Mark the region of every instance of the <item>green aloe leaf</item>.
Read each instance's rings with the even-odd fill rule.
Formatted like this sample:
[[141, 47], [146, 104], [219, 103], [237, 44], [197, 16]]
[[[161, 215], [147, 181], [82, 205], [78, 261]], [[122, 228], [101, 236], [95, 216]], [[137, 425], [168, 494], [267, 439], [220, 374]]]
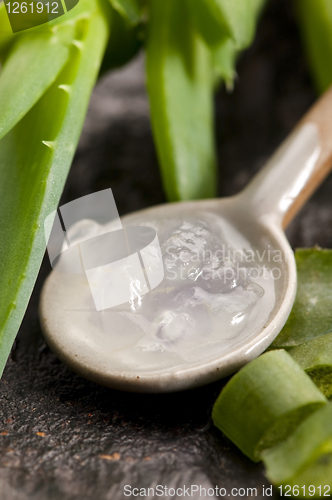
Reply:
[[101, 69], [101, 74], [111, 69], [116, 68], [125, 64], [137, 54], [142, 45], [141, 34], [141, 25], [130, 25], [117, 11], [113, 9], [112, 11], [111, 30], [110, 36], [105, 53]]
[[302, 420], [326, 403], [326, 399], [311, 380], [286, 351], [280, 350], [266, 353], [251, 362], [234, 375], [223, 389], [214, 406], [212, 416], [215, 425], [240, 448], [242, 452], [255, 461], [261, 460], [262, 451], [275, 445], [288, 437], [296, 428]]
[[314, 413], [301, 423], [292, 436], [287, 440], [275, 447], [263, 453], [263, 460], [267, 470], [267, 476], [272, 483], [281, 485], [300, 486], [298, 495], [302, 498], [318, 498], [331, 495], [331, 490], [324, 487], [328, 485], [332, 489], [332, 404], [330, 403]]
[[211, 197], [216, 194], [216, 167], [213, 122], [213, 85], [211, 57], [207, 48], [197, 35], [192, 23], [185, 3], [177, 0], [150, 0], [150, 16], [146, 49], [147, 53], [147, 83], [150, 101], [152, 125], [165, 188], [168, 198], [173, 201]]
[[21, 120], [24, 115], [30, 110], [56, 78], [68, 59], [69, 55], [69, 46], [74, 36], [73, 26], [66, 25], [67, 30], [60, 30], [56, 33], [39, 33], [19, 37], [8, 55], [3, 66], [0, 81], [0, 139]]
[[252, 43], [255, 33], [256, 24], [258, 16], [266, 0], [213, 0], [222, 4], [222, 7], [229, 26], [237, 49], [243, 49], [247, 47]]
[[200, 32], [210, 47], [224, 42], [225, 38], [231, 38], [235, 44], [235, 48], [239, 50], [248, 46], [252, 41], [254, 36], [257, 18], [260, 11], [266, 0], [194, 0], [196, 1], [188, 0], [188, 4], [195, 20], [195, 22]]
[[4, 54], [16, 39], [18, 35], [13, 35], [12, 31], [4, 3], [0, 3], [0, 61], [2, 61]]
[[235, 67], [237, 58], [238, 52], [235, 47], [233, 40], [229, 38], [212, 51], [213, 62], [214, 64], [214, 68], [217, 74], [225, 82], [227, 89], [232, 89], [234, 79], [236, 75]]
[[300, 27], [302, 32], [302, 36], [304, 43], [312, 69], [314, 80], [319, 91], [323, 93], [332, 83], [332, 68], [331, 64], [332, 56], [332, 4], [331, 0], [297, 0], [297, 9]]
[[288, 320], [280, 333], [271, 346], [271, 348], [279, 348], [283, 347], [288, 348], [305, 342], [312, 339], [326, 334], [332, 332], [332, 250], [315, 248], [313, 249], [301, 249], [296, 251], [295, 256], [297, 266], [298, 280], [298, 289], [294, 305]]
[[224, 80], [228, 89], [232, 89], [234, 80], [236, 73], [235, 68], [237, 57], [240, 51], [250, 45], [253, 40], [258, 17], [266, 0], [255, 0], [251, 1], [243, 0], [237, 0], [233, 1], [225, 0], [199, 0], [195, 1], [187, 0], [189, 9], [197, 29], [209, 47], [212, 53], [213, 63], [217, 78]]
[[140, 22], [141, 18], [141, 12], [140, 5], [138, 0], [109, 0], [113, 8], [131, 24], [136, 24]]
[[234, 37], [222, 4], [222, 0], [199, 0], [192, 2], [191, 0], [187, 0], [188, 7], [198, 30], [209, 46], [215, 47], [224, 42], [228, 38]]
[[[16, 334], [23, 317], [45, 251], [44, 220], [57, 207], [80, 134], [92, 89], [97, 76], [109, 34], [109, 5], [97, 0], [81, 0], [75, 16], [71, 16], [75, 21], [76, 36], [71, 46], [68, 62], [53, 83], [42, 97], [17, 125], [0, 141], [0, 283], [0, 372], [2, 372]], [[75, 13], [75, 8], [68, 15]]]

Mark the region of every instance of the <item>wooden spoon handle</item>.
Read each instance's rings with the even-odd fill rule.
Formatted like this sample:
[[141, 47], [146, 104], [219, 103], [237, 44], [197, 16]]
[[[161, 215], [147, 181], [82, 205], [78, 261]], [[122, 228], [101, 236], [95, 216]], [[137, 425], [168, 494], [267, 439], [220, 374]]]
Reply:
[[320, 154], [317, 160], [311, 176], [305, 184], [294, 202], [286, 213], [283, 220], [283, 228], [287, 226], [310, 197], [316, 190], [327, 176], [332, 169], [332, 87], [330, 87], [317, 102], [313, 105], [300, 122], [298, 128], [308, 123], [312, 123], [316, 125], [318, 129], [320, 149]]
[[302, 119], [291, 134], [280, 146], [264, 168], [258, 173], [243, 192], [242, 196], [247, 199], [248, 204], [257, 216], [273, 215], [276, 222], [286, 227], [307, 200], [323, 181], [332, 168], [332, 86], [316, 103]]

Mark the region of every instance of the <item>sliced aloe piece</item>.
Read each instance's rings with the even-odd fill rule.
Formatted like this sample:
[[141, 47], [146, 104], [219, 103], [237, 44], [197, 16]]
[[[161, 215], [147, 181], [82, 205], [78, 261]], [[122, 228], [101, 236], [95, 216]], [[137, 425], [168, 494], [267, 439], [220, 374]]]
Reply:
[[0, 139], [21, 120], [24, 115], [28, 112], [55, 80], [68, 59], [69, 55], [69, 46], [74, 37], [74, 26], [67, 25], [65, 30], [60, 28], [56, 33], [38, 33], [19, 37], [16, 41], [4, 63], [0, 78]]
[[311, 378], [324, 395], [328, 398], [332, 398], [332, 333], [320, 337], [312, 340], [304, 343], [304, 344], [291, 348], [288, 352], [301, 367]]
[[[331, 492], [325, 486], [327, 485], [332, 487], [332, 404], [331, 403], [317, 411], [302, 422], [289, 439], [275, 447], [268, 450], [263, 453], [263, 458], [267, 471], [267, 476], [272, 483], [288, 485], [292, 486], [297, 485], [300, 487], [299, 496], [307, 498], [316, 498], [326, 496], [330, 496]], [[308, 487], [313, 485], [317, 490]], [[319, 491], [319, 485], [322, 489]]]
[[2, 372], [14, 339], [25, 312], [46, 247], [43, 224], [45, 219], [57, 206], [79, 137], [88, 105], [90, 95], [97, 76], [108, 37], [109, 25], [108, 13], [111, 9], [103, 10], [105, 5], [97, 0], [81, 1], [85, 6], [85, 14], [76, 23], [76, 37], [72, 45], [69, 60], [57, 79], [39, 101], [25, 116], [0, 142], [0, 283], [0, 372]]
[[[291, 487], [291, 491], [294, 491], [293, 497], [297, 496], [300, 498], [308, 498], [310, 499], [315, 498], [330, 497], [332, 488], [332, 457], [331, 442], [326, 441], [324, 446], [322, 444], [322, 451], [319, 457], [312, 463], [310, 465], [304, 466], [303, 470], [297, 474], [284, 484], [289, 490], [288, 485]], [[331, 450], [330, 452], [324, 450], [325, 446]], [[297, 493], [299, 491], [299, 496]]]
[[215, 151], [213, 125], [213, 90], [212, 63], [208, 49], [195, 32], [185, 3], [177, 0], [150, 0], [150, 16], [147, 43], [147, 83], [150, 101], [152, 124], [164, 185], [169, 200], [184, 200], [211, 197], [216, 194], [216, 184]]
[[311, 380], [285, 350], [267, 352], [241, 369], [228, 383], [222, 391], [214, 406], [212, 416], [215, 425], [240, 448], [242, 452], [254, 461], [260, 461], [262, 451], [275, 445], [288, 437], [303, 419], [326, 403], [326, 399]]
[[270, 348], [286, 348], [301, 344], [312, 339], [326, 334], [332, 332], [332, 250], [315, 248], [313, 249], [301, 249], [296, 251], [295, 255], [297, 267], [298, 279], [298, 289], [294, 305], [291, 313], [284, 327], [278, 336], [272, 344]]

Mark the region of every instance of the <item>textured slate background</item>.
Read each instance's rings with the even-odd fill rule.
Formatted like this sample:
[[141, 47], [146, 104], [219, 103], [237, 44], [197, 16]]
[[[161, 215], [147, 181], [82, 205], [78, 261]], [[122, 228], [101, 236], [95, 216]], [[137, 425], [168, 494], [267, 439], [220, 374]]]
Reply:
[[[91, 500], [117, 500], [123, 498], [123, 485], [128, 484], [139, 487], [161, 484], [169, 487], [196, 484], [206, 487], [217, 485], [221, 487], [258, 487], [258, 497], [262, 498], [262, 485], [268, 485], [261, 466], [252, 464], [210, 423], [211, 407], [225, 381], [198, 389], [171, 395], [139, 395], [122, 393], [100, 387], [75, 375], [55, 357], [45, 345], [39, 326], [37, 310], [41, 286], [51, 267], [45, 260], [27, 312], [1, 382], [0, 469], [0, 500]], [[314, 99], [315, 95], [302, 51], [289, 0], [272, 0], [263, 16], [255, 44], [242, 58], [238, 68], [239, 77], [234, 94], [229, 95], [221, 88], [216, 98], [217, 144], [220, 161], [219, 195], [230, 195], [242, 188], [292, 128]], [[140, 58], [124, 70], [105, 76], [95, 90], [80, 144], [63, 197], [64, 202], [106, 187], [112, 187], [120, 215], [164, 201], [150, 129], [142, 63]], [[317, 245], [332, 247], [332, 214], [331, 205], [332, 179], [330, 177], [287, 231], [293, 247]]]

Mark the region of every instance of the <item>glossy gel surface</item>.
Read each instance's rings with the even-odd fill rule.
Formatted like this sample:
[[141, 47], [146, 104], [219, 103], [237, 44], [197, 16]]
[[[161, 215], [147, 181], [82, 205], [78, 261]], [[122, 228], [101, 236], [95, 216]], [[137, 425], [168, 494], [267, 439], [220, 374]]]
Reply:
[[[107, 350], [111, 355], [113, 366], [120, 371], [158, 372], [175, 369], [202, 361], [206, 361], [218, 355], [224, 354], [250, 339], [252, 335], [263, 327], [275, 303], [274, 275], [263, 263], [268, 254], [260, 255], [241, 234], [222, 218], [211, 213], [202, 211], [196, 214], [191, 212], [180, 218], [130, 218], [130, 224], [150, 226], [157, 231], [161, 247], [165, 278], [156, 288], [147, 293], [141, 294], [133, 279], [133, 293], [130, 302], [101, 311], [96, 311], [85, 275], [65, 275], [57, 273], [58, 298], [62, 306], [62, 322], [69, 335], [78, 336], [96, 349]], [[73, 244], [84, 236], [95, 236], [105, 231], [105, 227], [99, 226], [94, 222], [85, 220], [70, 228], [68, 235]]]

